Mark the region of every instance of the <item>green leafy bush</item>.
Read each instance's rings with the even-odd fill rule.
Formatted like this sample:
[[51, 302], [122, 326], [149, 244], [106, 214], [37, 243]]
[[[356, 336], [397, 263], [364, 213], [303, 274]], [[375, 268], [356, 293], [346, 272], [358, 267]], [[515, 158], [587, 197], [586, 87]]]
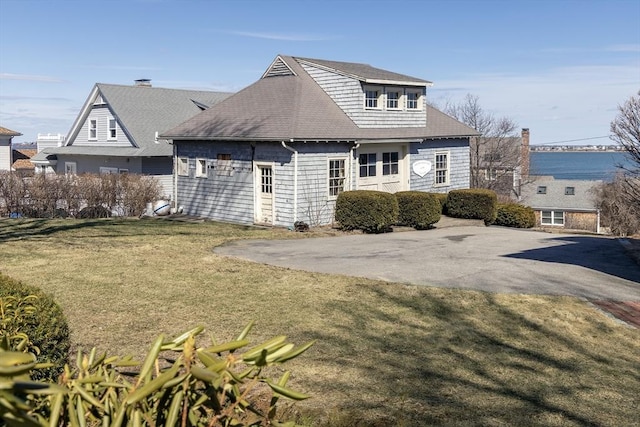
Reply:
[[[279, 336], [258, 345], [250, 346], [246, 337], [252, 326], [251, 322], [235, 340], [204, 347], [196, 346], [196, 338], [204, 329], [199, 326], [170, 341], [161, 335], [154, 341], [143, 363], [133, 361], [131, 357], [109, 357], [94, 350], [87, 354], [79, 352], [74, 368], [66, 366], [64, 375], [57, 385], [50, 382], [22, 381], [21, 376], [38, 369], [33, 354], [8, 350], [0, 345], [0, 419], [12, 425], [82, 426], [87, 425], [132, 426], [267, 426], [293, 427], [296, 423], [282, 421], [277, 406], [279, 399], [303, 400], [310, 397], [290, 388], [287, 384], [291, 373], [285, 370], [279, 379], [272, 379], [277, 370], [269, 369], [269, 376], [265, 375], [265, 368], [279, 366], [303, 353], [312, 346], [313, 341], [299, 347], [287, 341], [286, 336]], [[119, 372], [124, 368], [130, 373], [125, 376]]]
[[399, 212], [398, 202], [394, 194], [384, 192], [367, 190], [358, 190], [339, 193], [336, 203], [335, 218], [342, 228], [346, 230], [360, 229], [368, 233], [377, 233], [389, 231], [392, 225], [397, 224]]
[[498, 204], [497, 211], [497, 215], [495, 223], [497, 225], [518, 228], [531, 228], [535, 226], [536, 222], [535, 214], [533, 209], [529, 207], [514, 203], [508, 203], [504, 204]]
[[53, 366], [33, 372], [33, 379], [45, 379], [56, 380], [63, 371], [64, 366], [67, 362], [70, 346], [69, 329], [66, 318], [61, 309], [51, 296], [37, 288], [23, 284], [4, 275], [0, 274], [0, 297], [4, 305], [11, 301], [17, 302], [30, 299], [29, 303], [36, 309], [17, 318], [5, 318], [0, 333], [14, 333], [18, 332], [26, 334], [29, 338], [31, 345], [37, 349], [37, 362], [50, 362]]
[[447, 214], [447, 206], [446, 206], [448, 195], [447, 193], [427, 193], [432, 195], [437, 199], [441, 206], [441, 214]]
[[484, 220], [487, 226], [495, 221], [497, 214], [497, 196], [494, 191], [485, 189], [464, 189], [462, 190], [453, 190], [448, 193], [447, 204], [448, 215], [459, 218], [480, 219]]
[[398, 224], [413, 227], [417, 229], [427, 229], [440, 220], [442, 206], [437, 198], [433, 194], [417, 191], [404, 191], [395, 193], [398, 203], [399, 209]]

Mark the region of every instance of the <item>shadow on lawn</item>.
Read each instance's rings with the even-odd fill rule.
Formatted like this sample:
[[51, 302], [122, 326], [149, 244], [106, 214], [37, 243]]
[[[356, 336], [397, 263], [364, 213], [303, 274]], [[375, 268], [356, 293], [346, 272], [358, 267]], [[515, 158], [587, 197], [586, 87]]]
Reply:
[[62, 222], [45, 219], [21, 220], [5, 219], [0, 221], [0, 243], [15, 240], [20, 240], [34, 238], [44, 236], [48, 236], [60, 232], [104, 225], [110, 225], [107, 222], [99, 220], [90, 221], [84, 220], [80, 221], [70, 220]]
[[[347, 315], [349, 319], [340, 325], [338, 333], [315, 332], [318, 343], [338, 350], [339, 358], [320, 358], [319, 363], [334, 369], [358, 373], [355, 379], [346, 375], [327, 384], [320, 382], [313, 385], [331, 394], [337, 390], [349, 397], [348, 407], [338, 410], [361, 414], [376, 411], [389, 419], [371, 425], [396, 425], [400, 419], [404, 425], [549, 425], [614, 425], [617, 421], [637, 417], [632, 399], [640, 393], [640, 359], [610, 348], [602, 349], [576, 337], [545, 326], [544, 320], [535, 323], [499, 302], [489, 293], [469, 293], [479, 306], [489, 305], [494, 309], [489, 318], [480, 318], [473, 305], [425, 294], [399, 296], [386, 290], [384, 284], [371, 288], [377, 299], [412, 312], [406, 319], [423, 319], [420, 323], [396, 317], [362, 301], [337, 301], [327, 308]], [[594, 323], [603, 336], [612, 330], [604, 323]]]
[[529, 250], [518, 253], [505, 255], [505, 257], [534, 260], [545, 262], [568, 264], [580, 266], [635, 282], [640, 284], [640, 268], [625, 251], [621, 244], [614, 239], [600, 237], [580, 236], [562, 236], [550, 240], [565, 243], [561, 245]]

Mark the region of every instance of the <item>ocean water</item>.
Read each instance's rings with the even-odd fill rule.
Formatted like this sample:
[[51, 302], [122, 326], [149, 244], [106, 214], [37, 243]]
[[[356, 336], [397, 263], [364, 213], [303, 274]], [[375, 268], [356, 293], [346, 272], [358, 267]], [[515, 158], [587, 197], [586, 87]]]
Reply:
[[601, 180], [610, 181], [614, 178], [617, 170], [617, 164], [630, 165], [623, 152], [583, 152], [579, 151], [559, 152], [540, 152], [538, 151], [530, 153], [530, 173], [533, 175], [541, 175], [552, 176], [557, 179]]

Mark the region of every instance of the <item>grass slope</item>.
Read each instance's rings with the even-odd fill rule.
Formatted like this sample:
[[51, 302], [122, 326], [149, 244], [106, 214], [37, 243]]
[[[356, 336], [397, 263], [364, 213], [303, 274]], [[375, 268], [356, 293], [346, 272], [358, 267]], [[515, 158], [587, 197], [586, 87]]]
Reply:
[[110, 220], [0, 221], [0, 271], [52, 293], [68, 315], [74, 347], [88, 349], [95, 346], [116, 354], [142, 354], [159, 333], [177, 334], [200, 323], [217, 339], [232, 339], [252, 318], [258, 322], [250, 338], [258, 340], [284, 333], [299, 344], [318, 338], [318, 343], [302, 357], [293, 361], [291, 386], [315, 397], [296, 406], [318, 424], [339, 426], [446, 425], [588, 425], [628, 426], [640, 424], [640, 331], [620, 325], [581, 300], [567, 297], [508, 295], [401, 285], [349, 277], [301, 272], [214, 255], [212, 248], [234, 238], [299, 238], [307, 236], [282, 230], [259, 229], [207, 222], [194, 224], [155, 220]]

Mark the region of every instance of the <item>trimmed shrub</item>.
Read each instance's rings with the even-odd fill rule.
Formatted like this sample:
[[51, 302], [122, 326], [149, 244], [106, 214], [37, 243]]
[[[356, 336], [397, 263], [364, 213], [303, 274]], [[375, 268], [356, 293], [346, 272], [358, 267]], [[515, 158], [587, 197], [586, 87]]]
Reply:
[[354, 190], [340, 193], [336, 201], [335, 218], [342, 229], [349, 230], [359, 229], [369, 233], [377, 233], [389, 231], [392, 225], [397, 224], [399, 211], [398, 202], [394, 194], [384, 192], [367, 190]]
[[435, 197], [441, 205], [441, 214], [447, 214], [447, 208], [446, 204], [448, 196], [448, 194], [446, 193], [428, 193]]
[[398, 202], [399, 209], [398, 224], [401, 225], [413, 227], [417, 229], [427, 229], [440, 220], [442, 206], [438, 199], [433, 194], [417, 191], [404, 191], [395, 194]]
[[[32, 345], [40, 351], [37, 357], [38, 362], [48, 362], [54, 365], [49, 368], [32, 371], [34, 381], [42, 379], [56, 381], [67, 362], [70, 346], [69, 329], [66, 318], [61, 309], [51, 296], [36, 287], [26, 285], [0, 274], [0, 299], [10, 297], [22, 300], [29, 296], [36, 296], [29, 303], [35, 307], [35, 312], [21, 319], [18, 331], [27, 335]], [[5, 325], [6, 329], [12, 330], [12, 325]]]
[[447, 204], [448, 215], [459, 218], [480, 219], [484, 220], [487, 226], [495, 221], [497, 214], [497, 196], [494, 191], [485, 189], [464, 189], [462, 190], [453, 190], [448, 193]]
[[497, 225], [518, 228], [531, 228], [535, 226], [536, 222], [534, 210], [529, 207], [514, 203], [506, 203], [504, 204], [498, 204], [497, 211], [497, 215], [495, 223]]
[[90, 206], [82, 209], [77, 213], [77, 218], [82, 219], [110, 218], [112, 213], [106, 208], [102, 206]]

